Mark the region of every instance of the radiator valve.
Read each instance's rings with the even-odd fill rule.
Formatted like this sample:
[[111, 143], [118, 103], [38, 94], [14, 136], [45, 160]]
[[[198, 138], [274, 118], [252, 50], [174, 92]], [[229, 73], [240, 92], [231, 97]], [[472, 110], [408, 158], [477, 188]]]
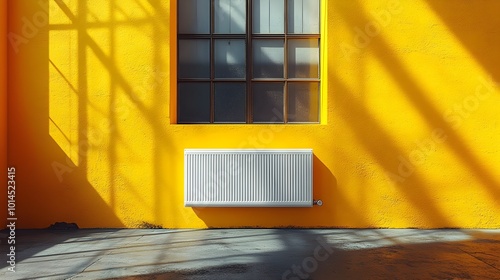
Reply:
[[323, 204], [322, 200], [315, 200], [314, 199], [313, 204], [318, 206], [322, 206]]

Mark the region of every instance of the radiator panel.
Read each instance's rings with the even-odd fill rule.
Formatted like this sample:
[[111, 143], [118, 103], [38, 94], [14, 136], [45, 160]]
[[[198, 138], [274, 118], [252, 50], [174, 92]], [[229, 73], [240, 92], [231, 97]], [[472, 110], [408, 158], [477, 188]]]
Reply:
[[185, 206], [190, 207], [312, 207], [313, 203], [312, 190], [312, 149], [295, 149], [291, 150], [275, 149], [257, 149], [253, 150], [247, 149], [186, 149], [184, 153], [184, 188]]

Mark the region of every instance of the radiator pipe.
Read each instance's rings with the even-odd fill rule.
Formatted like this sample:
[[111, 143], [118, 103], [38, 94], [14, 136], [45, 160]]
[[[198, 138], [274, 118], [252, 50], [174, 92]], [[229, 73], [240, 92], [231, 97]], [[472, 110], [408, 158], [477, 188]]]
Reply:
[[322, 206], [323, 204], [322, 200], [313, 200], [313, 205]]

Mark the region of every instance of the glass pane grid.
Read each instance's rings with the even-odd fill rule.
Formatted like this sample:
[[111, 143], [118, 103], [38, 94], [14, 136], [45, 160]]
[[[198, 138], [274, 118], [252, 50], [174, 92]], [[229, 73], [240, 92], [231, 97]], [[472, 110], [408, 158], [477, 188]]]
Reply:
[[284, 66], [285, 62], [284, 53], [285, 51], [284, 40], [267, 39], [263, 40], [259, 39], [255, 39], [252, 43], [253, 65], [253, 78], [284, 78]]
[[[319, 52], [319, 0], [254, 0], [250, 2], [246, 0], [181, 0], [179, 6], [179, 95], [184, 91], [184, 97], [179, 97], [179, 123], [279, 123], [302, 124], [319, 123], [319, 80], [320, 75]], [[195, 49], [186, 46], [180, 41], [195, 40], [208, 40], [208, 62], [201, 58], [207, 51], [206, 45]], [[186, 93], [186, 88], [193, 87], [184, 85], [182, 90], [180, 83], [193, 85], [200, 84], [208, 84], [209, 94], [199, 92]], [[196, 13], [196, 20], [191, 17], [180, 18], [186, 11], [186, 6], [190, 7], [192, 13]], [[252, 18], [247, 25], [247, 3], [251, 3]], [[198, 103], [202, 99], [208, 103], [208, 120], [206, 107]], [[191, 117], [185, 117], [184, 113], [199, 110]], [[194, 105], [186, 105], [186, 99], [193, 99]], [[247, 92], [247, 82], [251, 91]], [[251, 29], [251, 35], [246, 33]]]

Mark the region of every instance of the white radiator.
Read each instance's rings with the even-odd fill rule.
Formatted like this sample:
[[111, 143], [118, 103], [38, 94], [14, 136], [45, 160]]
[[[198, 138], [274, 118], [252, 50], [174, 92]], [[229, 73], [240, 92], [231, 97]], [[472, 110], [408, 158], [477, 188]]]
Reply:
[[184, 184], [185, 206], [192, 207], [313, 207], [313, 178], [312, 149], [227, 149], [186, 149], [184, 153]]

